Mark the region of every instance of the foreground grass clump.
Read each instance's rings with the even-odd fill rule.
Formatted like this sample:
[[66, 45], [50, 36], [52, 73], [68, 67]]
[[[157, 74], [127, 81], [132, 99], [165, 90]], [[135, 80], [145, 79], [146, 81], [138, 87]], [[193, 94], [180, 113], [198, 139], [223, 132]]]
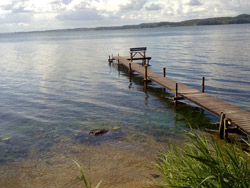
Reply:
[[166, 154], [161, 153], [155, 165], [162, 175], [164, 184], [158, 185], [160, 187], [174, 187], [197, 188], [250, 188], [250, 157], [243, 151], [239, 145], [227, 144], [220, 145], [213, 140], [209, 144], [207, 139], [203, 136], [200, 136], [194, 133], [186, 133], [191, 140], [190, 144], [186, 144], [182, 147], [171, 147], [170, 151]]
[[[78, 164], [80, 163], [77, 163], [74, 159], [73, 161], [77, 166], [81, 174], [81, 177], [80, 177], [84, 182], [86, 188], [92, 188], [91, 180], [87, 180], [87, 179], [84, 173], [82, 167]], [[99, 188], [100, 185], [102, 181], [100, 181], [95, 187], [95, 188]]]

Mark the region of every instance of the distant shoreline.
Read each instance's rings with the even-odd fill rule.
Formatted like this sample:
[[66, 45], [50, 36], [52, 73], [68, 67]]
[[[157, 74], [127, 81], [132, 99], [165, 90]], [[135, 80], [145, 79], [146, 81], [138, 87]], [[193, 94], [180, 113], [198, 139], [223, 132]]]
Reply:
[[195, 19], [178, 22], [161, 22], [147, 23], [143, 23], [136, 25], [130, 25], [116, 26], [102, 27], [86, 28], [82, 28], [62, 29], [49, 30], [39, 31], [32, 31], [20, 32], [0, 33], [0, 34], [21, 33], [35, 33], [46, 32], [75, 31], [89, 31], [110, 30], [116, 30], [133, 29], [154, 28], [164, 28], [173, 27], [194, 26], [215, 25], [219, 25], [240, 24], [249, 24], [250, 22], [250, 15], [248, 14], [242, 14], [235, 17], [219, 17], [200, 19]]

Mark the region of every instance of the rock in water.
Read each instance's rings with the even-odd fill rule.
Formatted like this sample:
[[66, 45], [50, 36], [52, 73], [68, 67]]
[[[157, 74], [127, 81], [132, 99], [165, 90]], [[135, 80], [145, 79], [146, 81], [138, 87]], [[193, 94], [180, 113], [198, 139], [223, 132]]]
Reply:
[[108, 129], [93, 129], [88, 133], [91, 135], [97, 136], [98, 135], [102, 135], [108, 132], [110, 130]]

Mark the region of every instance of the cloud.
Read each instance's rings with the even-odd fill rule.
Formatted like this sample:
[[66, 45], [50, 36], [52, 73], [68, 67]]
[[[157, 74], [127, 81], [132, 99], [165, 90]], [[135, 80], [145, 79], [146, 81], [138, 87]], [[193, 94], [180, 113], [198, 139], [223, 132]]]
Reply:
[[225, 16], [235, 16], [243, 13], [250, 14], [250, 0], [184, 0], [0, 0], [0, 21], [2, 30], [0, 32], [4, 32], [4, 25], [9, 25], [9, 30], [12, 29], [16, 32], [16, 29], [24, 28], [19, 25], [25, 25], [25, 29], [40, 30], [62, 28], [83, 27], [88, 26], [86, 27], [106, 26], [132, 24], [136, 24], [148, 22], [173, 21], [179, 21], [198, 18], [203, 18]]
[[86, 9], [80, 9], [78, 10], [72, 11], [68, 11], [61, 14], [56, 17], [58, 20], [63, 21], [88, 21], [99, 20], [103, 18], [101, 15], [100, 16], [96, 10]]
[[146, 8], [146, 10], [151, 11], [153, 11], [163, 9], [161, 8], [163, 7], [158, 4], [152, 3], [144, 8]]
[[12, 23], [10, 24], [16, 23], [14, 24], [25, 23], [30, 23], [32, 22], [34, 17], [32, 16], [34, 15], [26, 14], [14, 14], [11, 13], [7, 14], [3, 15], [5, 16], [0, 16], [0, 24], [7, 24]]
[[187, 4], [191, 6], [201, 6], [203, 3], [198, 0], [190, 0]]
[[149, 0], [131, 0], [129, 1], [125, 4], [120, 5], [119, 9], [121, 10], [119, 11], [132, 11], [141, 10], [147, 2]]
[[73, 1], [71, 0], [62, 0], [62, 3], [67, 5], [71, 3]]
[[28, 9], [26, 3], [29, 0], [25, 0], [21, 1], [16, 0], [14, 1], [13, 1], [5, 5], [2, 5], [1, 8], [2, 9], [7, 11], [11, 11], [13, 13], [30, 13], [34, 11]]

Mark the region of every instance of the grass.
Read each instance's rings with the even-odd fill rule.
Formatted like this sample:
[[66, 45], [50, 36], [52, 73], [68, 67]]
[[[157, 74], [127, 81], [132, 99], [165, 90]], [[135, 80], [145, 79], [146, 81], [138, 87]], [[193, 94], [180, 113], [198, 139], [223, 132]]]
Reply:
[[[83, 179], [84, 183], [86, 188], [92, 188], [91, 179], [88, 180], [85, 175], [82, 168], [79, 164], [79, 163], [74, 160], [73, 161], [77, 166], [81, 174], [81, 177], [79, 178]], [[101, 181], [93, 188], [99, 188], [100, 185], [102, 181]]]
[[[237, 144], [219, 144], [213, 140], [209, 141], [204, 136], [200, 136], [194, 133], [186, 133], [191, 140], [191, 143], [185, 144], [183, 147], [179, 146], [178, 147], [170, 146], [170, 151], [166, 154], [161, 153], [155, 164], [157, 168], [162, 175], [162, 183], [156, 186], [163, 188], [168, 187], [202, 188], [250, 188], [250, 156], [242, 150], [241, 146]], [[249, 141], [245, 141], [250, 147]]]
[[[161, 174], [161, 182], [158, 178], [159, 182], [156, 186], [163, 188], [169, 187], [190, 188], [250, 188], [250, 154], [245, 152], [242, 148], [240, 144], [226, 144], [217, 143], [214, 139], [208, 140], [204, 135], [202, 136], [195, 133], [189, 132], [187, 134], [191, 141], [181, 146], [171, 145], [168, 154], [160, 153], [159, 157], [154, 164]], [[91, 180], [87, 179], [81, 166], [77, 162], [73, 160], [77, 166], [81, 174], [81, 178], [84, 182], [86, 188], [92, 188]], [[101, 180], [94, 188], [99, 188], [102, 182]], [[250, 148], [250, 140], [244, 142]]]

